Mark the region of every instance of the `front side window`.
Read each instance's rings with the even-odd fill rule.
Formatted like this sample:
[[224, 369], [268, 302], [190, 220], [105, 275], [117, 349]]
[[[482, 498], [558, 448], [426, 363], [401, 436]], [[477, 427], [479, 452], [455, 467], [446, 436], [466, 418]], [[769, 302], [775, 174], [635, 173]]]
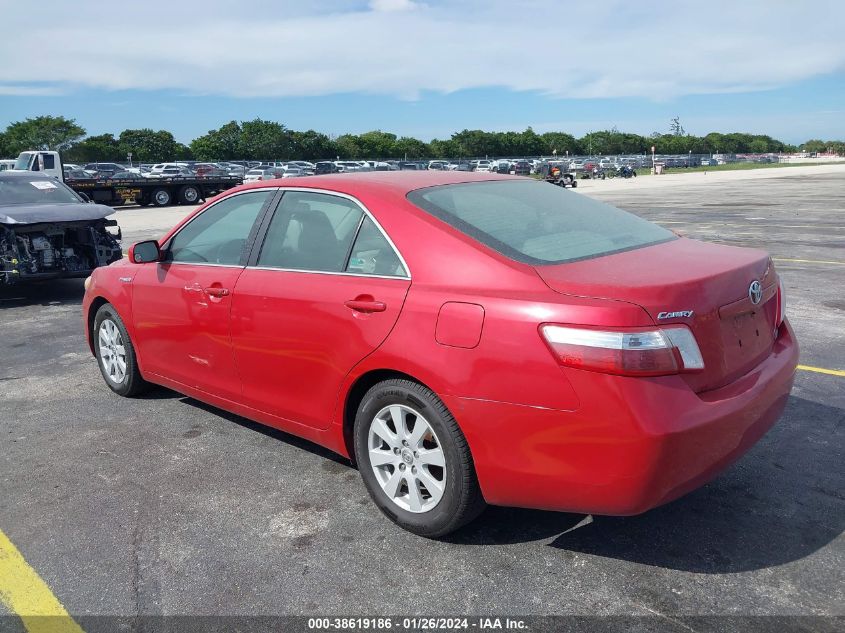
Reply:
[[258, 266], [294, 270], [329, 272], [342, 272], [345, 267], [350, 248], [363, 213], [360, 207], [350, 200], [329, 194], [290, 191], [285, 194], [269, 226], [265, 240], [257, 262]]
[[224, 265], [239, 265], [250, 233], [263, 206], [273, 191], [255, 191], [235, 195], [220, 201], [201, 213], [175, 235], [169, 243], [167, 261], [186, 263], [208, 263]]
[[528, 181], [485, 181], [432, 187], [413, 191], [406, 196], [414, 204], [474, 239], [514, 260], [533, 265], [558, 264], [625, 251], [675, 239], [673, 233], [627, 212], [548, 183]]

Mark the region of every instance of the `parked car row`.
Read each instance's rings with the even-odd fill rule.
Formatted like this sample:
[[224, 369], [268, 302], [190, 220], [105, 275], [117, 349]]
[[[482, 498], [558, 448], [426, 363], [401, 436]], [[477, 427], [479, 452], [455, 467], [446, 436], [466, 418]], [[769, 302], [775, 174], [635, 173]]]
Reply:
[[[444, 171], [459, 171], [524, 175], [541, 173], [544, 165], [553, 164], [568, 172], [577, 172], [581, 175], [601, 171], [647, 168], [652, 166], [652, 155], [627, 156], [510, 158], [459, 160], [435, 159], [426, 161], [412, 160], [323, 160], [312, 162], [301, 160], [275, 161], [222, 161], [214, 162], [180, 161], [129, 166], [109, 162], [80, 165], [64, 164], [65, 177], [70, 179], [93, 178], [152, 178], [176, 176], [192, 177], [197, 176], [236, 176], [251, 181], [319, 174], [379, 171], [429, 170]], [[690, 167], [723, 164], [727, 161], [721, 155], [708, 156], [685, 155], [671, 156], [659, 155], [657, 160], [666, 167]]]

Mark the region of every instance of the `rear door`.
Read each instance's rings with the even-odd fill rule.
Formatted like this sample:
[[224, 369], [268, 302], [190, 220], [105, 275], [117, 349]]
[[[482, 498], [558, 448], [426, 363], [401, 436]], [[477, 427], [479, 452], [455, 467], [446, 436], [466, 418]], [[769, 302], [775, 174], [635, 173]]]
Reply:
[[256, 245], [248, 267], [238, 280], [232, 300], [232, 338], [236, 365], [242, 380], [245, 403], [261, 411], [317, 428], [328, 428], [342, 381], [351, 369], [384, 341], [399, 316], [410, 282], [407, 267], [375, 221], [354, 199], [334, 194], [292, 190], [285, 193], [275, 214], [267, 222], [260, 248]]

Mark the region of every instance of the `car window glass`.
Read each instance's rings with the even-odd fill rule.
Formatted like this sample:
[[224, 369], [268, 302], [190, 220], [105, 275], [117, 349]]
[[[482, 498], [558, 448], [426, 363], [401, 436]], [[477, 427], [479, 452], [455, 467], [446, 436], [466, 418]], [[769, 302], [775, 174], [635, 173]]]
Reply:
[[407, 276], [407, 272], [401, 262], [397, 254], [371, 218], [365, 217], [355, 240], [346, 270], [351, 273], [391, 276]]
[[471, 237], [512, 259], [534, 265], [561, 263], [619, 252], [675, 239], [671, 232], [629, 213], [550, 184], [521, 180], [517, 181], [491, 181], [433, 187], [412, 192], [407, 196], [411, 202]]
[[298, 270], [332, 272], [343, 272], [351, 243], [363, 212], [358, 205], [347, 199], [327, 194], [300, 192], [286, 192], [270, 225], [258, 261], [259, 266]]
[[238, 265], [251, 230], [260, 211], [266, 200], [273, 192], [269, 191], [255, 191], [232, 196], [215, 204], [200, 214], [174, 236], [170, 243], [167, 260], [175, 262], [208, 263], [227, 265]]

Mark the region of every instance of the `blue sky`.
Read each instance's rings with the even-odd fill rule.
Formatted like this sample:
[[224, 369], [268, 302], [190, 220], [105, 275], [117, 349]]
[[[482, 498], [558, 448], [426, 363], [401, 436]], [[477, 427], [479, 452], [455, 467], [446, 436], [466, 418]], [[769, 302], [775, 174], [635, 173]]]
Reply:
[[[325, 0], [320, 3], [257, 0], [246, 5], [215, 0], [175, 5], [148, 0], [144, 11], [120, 5], [109, 12], [120, 27], [91, 39], [90, 24], [102, 10], [86, 0], [56, 4], [49, 21], [16, 2], [0, 0], [0, 59], [8, 60], [0, 68], [0, 128], [12, 121], [43, 114], [72, 116], [92, 134], [142, 127], [170, 130], [183, 143], [228, 121], [259, 117], [279, 121], [294, 129], [315, 129], [332, 134], [380, 129], [430, 140], [466, 128], [585, 132], [613, 127], [642, 134], [668, 130], [670, 117], [679, 116], [687, 132], [740, 131], [771, 134], [788, 142], [845, 137], [845, 49], [839, 29], [845, 21], [845, 2], [817, 0], [811, 13], [800, 3], [775, 0], [693, 3], [639, 3], [611, 0], [589, 7], [584, 3], [375, 0]], [[173, 26], [154, 25], [165, 9]]]

